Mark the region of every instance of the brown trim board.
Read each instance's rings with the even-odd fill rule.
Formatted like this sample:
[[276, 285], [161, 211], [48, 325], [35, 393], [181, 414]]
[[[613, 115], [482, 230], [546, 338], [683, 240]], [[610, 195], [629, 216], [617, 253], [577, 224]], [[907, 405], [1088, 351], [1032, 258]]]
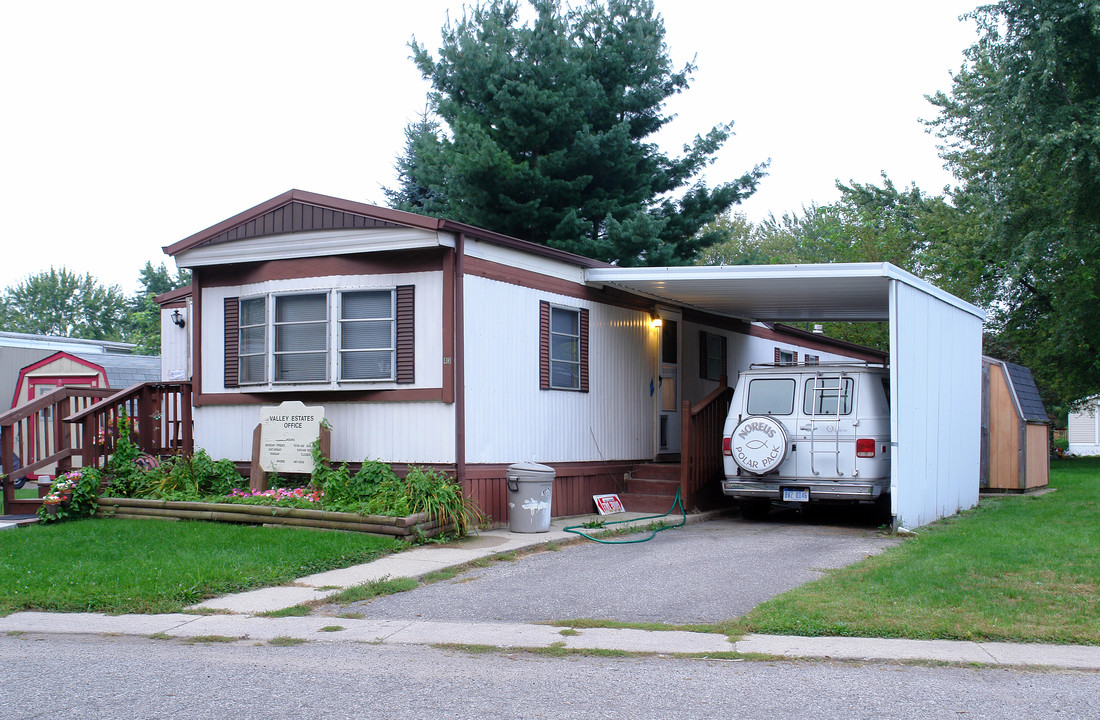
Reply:
[[409, 388], [403, 389], [369, 390], [317, 390], [252, 393], [227, 392], [196, 395], [193, 404], [214, 406], [274, 404], [294, 400], [319, 403], [332, 402], [414, 402], [443, 401], [443, 393], [441, 388]]
[[249, 284], [267, 281], [330, 276], [393, 274], [421, 272], [435, 272], [443, 270], [446, 255], [451, 251], [445, 248], [426, 249], [374, 254], [336, 255], [266, 261], [209, 267], [206, 271], [203, 286], [207, 288]]

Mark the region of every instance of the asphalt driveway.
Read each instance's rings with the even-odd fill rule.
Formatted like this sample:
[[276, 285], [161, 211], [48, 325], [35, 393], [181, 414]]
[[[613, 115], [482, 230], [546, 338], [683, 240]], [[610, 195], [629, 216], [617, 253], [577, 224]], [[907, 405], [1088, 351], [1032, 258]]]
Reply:
[[323, 608], [322, 612], [363, 612], [368, 618], [482, 622], [493, 621], [528, 623], [584, 618], [630, 622], [709, 623], [740, 616], [764, 600], [821, 576], [821, 570], [849, 565], [899, 542], [866, 523], [810, 519], [795, 513], [777, 513], [770, 522], [748, 522], [735, 515], [664, 531], [647, 543], [606, 545], [588, 542], [561, 546], [559, 550], [535, 553], [471, 570], [445, 581], [350, 606]]

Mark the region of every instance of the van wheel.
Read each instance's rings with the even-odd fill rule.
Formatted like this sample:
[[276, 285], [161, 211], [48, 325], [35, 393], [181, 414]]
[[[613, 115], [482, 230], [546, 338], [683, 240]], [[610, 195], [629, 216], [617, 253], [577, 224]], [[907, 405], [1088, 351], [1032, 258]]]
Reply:
[[769, 515], [771, 507], [771, 501], [766, 499], [762, 500], [758, 499], [742, 500], [739, 503], [739, 509], [741, 514], [744, 519], [752, 521], [759, 521], [767, 519]]

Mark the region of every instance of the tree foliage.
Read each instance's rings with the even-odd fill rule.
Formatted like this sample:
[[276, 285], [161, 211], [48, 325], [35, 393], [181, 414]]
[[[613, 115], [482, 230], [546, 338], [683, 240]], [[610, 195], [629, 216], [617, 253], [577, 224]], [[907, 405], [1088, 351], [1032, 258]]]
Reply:
[[174, 277], [163, 262], [155, 267], [148, 261], [140, 272], [139, 280], [141, 287], [129, 301], [126, 340], [135, 344], [134, 353], [150, 355], [160, 354], [161, 334], [161, 318], [160, 307], [153, 299], [158, 295], [190, 284], [190, 270], [177, 270]]
[[7, 331], [98, 340], [120, 341], [124, 339], [128, 306], [126, 297], [118, 285], [104, 286], [87, 273], [82, 277], [63, 267], [30, 276], [20, 283], [5, 290], [0, 301], [0, 324]]
[[140, 290], [128, 298], [117, 285], [105, 286], [88, 274], [81, 277], [65, 268], [43, 271], [5, 289], [0, 295], [0, 330], [41, 335], [128, 342], [136, 344], [134, 352], [142, 354], [160, 354], [160, 309], [153, 299], [156, 295], [184, 286], [190, 282], [190, 272], [180, 270], [173, 276], [162, 262], [157, 268], [147, 261], [139, 276]]
[[941, 153], [961, 184], [952, 197], [956, 208], [967, 217], [974, 261], [983, 268], [982, 302], [991, 311], [990, 326], [1003, 345], [1013, 348], [1018, 359], [1031, 367], [1052, 400], [1074, 400], [1100, 392], [1100, 90], [1100, 3], [1058, 0], [1008, 0], [979, 8], [972, 16], [979, 26], [979, 40], [970, 48], [949, 92], [931, 97], [940, 114], [931, 124], [944, 142]]
[[679, 264], [692, 260], [699, 250], [718, 238], [699, 229], [753, 191], [764, 170], [758, 165], [738, 179], [709, 188], [698, 178], [730, 135], [730, 124], [718, 124], [683, 148], [683, 156], [670, 157], [659, 150], [652, 137], [674, 118], [662, 112], [667, 99], [687, 89], [694, 64], [677, 69], [669, 56], [663, 23], [651, 0], [593, 0], [573, 8], [555, 0], [529, 0], [534, 19], [521, 23], [518, 1], [492, 0], [464, 10], [461, 20], [445, 24], [437, 58], [415, 40], [412, 44], [414, 62], [431, 85], [428, 113], [407, 129], [405, 155], [397, 160], [400, 186], [386, 191], [391, 204], [402, 209], [454, 219], [620, 265]]

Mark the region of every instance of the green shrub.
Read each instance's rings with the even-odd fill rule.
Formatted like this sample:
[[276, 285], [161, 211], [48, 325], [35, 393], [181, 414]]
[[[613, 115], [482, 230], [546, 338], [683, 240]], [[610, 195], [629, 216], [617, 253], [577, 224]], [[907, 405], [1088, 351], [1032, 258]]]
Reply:
[[68, 494], [70, 498], [68, 505], [57, 504], [56, 514], [48, 512], [46, 503], [39, 507], [37, 514], [41, 522], [48, 523], [77, 519], [94, 515], [98, 507], [98, 498], [102, 476], [96, 468], [82, 468], [65, 473], [53, 481], [47, 497]]
[[1056, 438], [1052, 442], [1053, 447], [1063, 452], [1068, 451], [1068, 447], [1069, 443], [1068, 439], [1064, 437]]

